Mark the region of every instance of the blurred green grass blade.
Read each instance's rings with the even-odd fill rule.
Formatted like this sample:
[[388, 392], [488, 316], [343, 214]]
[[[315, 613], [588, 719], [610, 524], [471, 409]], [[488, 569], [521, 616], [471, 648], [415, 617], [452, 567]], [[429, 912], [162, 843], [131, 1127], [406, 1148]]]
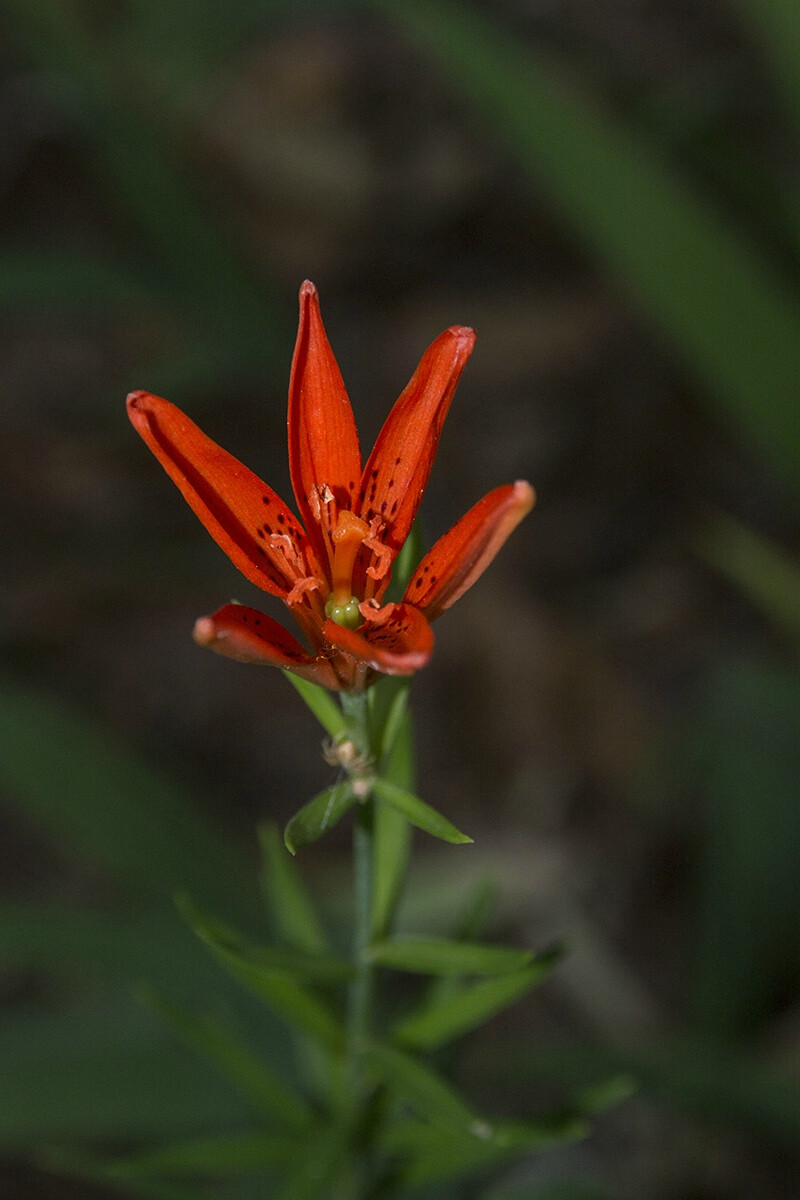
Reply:
[[297, 871], [289, 857], [282, 837], [276, 825], [271, 822], [259, 827], [259, 836], [262, 853], [262, 885], [269, 911], [275, 923], [278, 935], [291, 945], [311, 953], [325, 953], [329, 948], [311, 899]]
[[411, 824], [435, 837], [452, 844], [469, 844], [474, 840], [462, 833], [440, 813], [416, 796], [387, 779], [379, 777], [374, 780], [372, 790], [381, 799], [402, 813]]
[[186, 996], [214, 990], [214, 978], [197, 944], [186, 934], [185, 927], [168, 912], [136, 916], [72, 909], [62, 904], [34, 905], [0, 904], [0, 962], [6, 970], [31, 970], [69, 979], [131, 985], [155, 981]]
[[696, 538], [695, 545], [701, 555], [726, 578], [740, 589], [747, 598], [762, 612], [778, 631], [789, 638], [796, 650], [800, 651], [800, 566], [775, 545], [728, 515], [720, 514]]
[[272, 1121], [295, 1130], [303, 1129], [310, 1123], [313, 1114], [306, 1104], [278, 1078], [270, 1068], [228, 1027], [212, 1017], [191, 1012], [174, 1004], [156, 992], [139, 990], [140, 999], [157, 1014], [184, 1042], [209, 1061], [225, 1078], [246, 1095], [260, 1115]]
[[[406, 817], [394, 807], [384, 804], [374, 806], [373, 817], [374, 859], [371, 938], [382, 938], [391, 930], [407, 873], [412, 841], [411, 827]], [[413, 790], [416, 786], [412, 718], [406, 706], [393, 743], [382, 764], [383, 776], [404, 789]]]
[[463, 986], [439, 1000], [425, 1005], [405, 1018], [395, 1027], [394, 1038], [411, 1049], [430, 1051], [437, 1050], [475, 1028], [523, 996], [546, 977], [553, 964], [552, 959], [503, 976], [481, 980], [476, 983]]
[[403, 1100], [418, 1114], [440, 1128], [453, 1129], [469, 1132], [476, 1126], [476, 1116], [451, 1086], [417, 1057], [389, 1046], [371, 1042], [364, 1051], [365, 1065], [391, 1092]]
[[472, 942], [456, 941], [444, 938], [429, 938], [404, 936], [372, 944], [365, 951], [365, 957], [375, 965], [396, 970], [438, 975], [460, 975], [469, 974], [486, 976], [503, 975], [530, 966], [533, 956], [531, 951]]
[[697, 913], [694, 961], [690, 970], [692, 1013], [697, 1029], [714, 1039], [739, 1037], [755, 1031], [772, 1010], [777, 989], [787, 984], [787, 947], [796, 946], [800, 919], [798, 868], [800, 861], [800, 740], [798, 730], [800, 679], [796, 674], [742, 663], [719, 672], [708, 684], [706, 695], [691, 715], [675, 749], [681, 787], [691, 797], [704, 822], [703, 857], [696, 869], [692, 911]]
[[341, 982], [350, 978], [353, 972], [352, 964], [329, 953], [313, 952], [294, 947], [253, 945], [227, 926], [206, 915], [184, 894], [177, 897], [176, 902], [181, 914], [197, 935], [225, 965], [243, 968], [266, 975], [290, 975], [309, 982], [322, 983]]
[[155, 900], [170, 897], [176, 888], [187, 888], [230, 916], [249, 916], [256, 906], [247, 903], [246, 889], [242, 887], [242, 861], [224, 836], [180, 791], [127, 750], [97, 732], [86, 719], [7, 680], [0, 680], [0, 724], [5, 732], [0, 742], [0, 784], [4, 790], [0, 799], [63, 848], [86, 858], [107, 871], [118, 882]]
[[[34, 63], [50, 72], [56, 98], [75, 115], [93, 147], [98, 172], [147, 237], [167, 288], [193, 312], [202, 312], [228, 333], [233, 342], [254, 337], [260, 326], [264, 357], [279, 349], [269, 336], [282, 327], [269, 310], [264, 296], [254, 287], [223, 242], [218, 231], [170, 161], [169, 141], [161, 132], [178, 118], [162, 107], [159, 122], [138, 111], [147, 92], [133, 98], [114, 76], [112, 60], [101, 54], [77, 16], [54, 0], [40, 0], [35, 6], [24, 0], [5, 0], [14, 20], [14, 35]], [[149, 61], [137, 64], [142, 72], [150, 66]]]
[[284, 834], [284, 841], [287, 849], [293, 855], [301, 848], [316, 841], [330, 829], [334, 827], [357, 801], [348, 783], [344, 780], [321, 792], [299, 810], [287, 823]]
[[243, 1100], [198, 1057], [177, 1044], [127, 995], [107, 994], [92, 1005], [69, 1012], [19, 1015], [7, 1014], [0, 1029], [0, 1144], [7, 1152], [24, 1151], [33, 1144], [56, 1141], [128, 1142], [140, 1139], [188, 1136], [205, 1128], [221, 1130], [243, 1124], [251, 1116]]
[[756, 249], [736, 233], [710, 204], [683, 182], [655, 150], [559, 79], [532, 50], [507, 35], [494, 21], [452, 0], [414, 0], [402, 5], [372, 0], [392, 22], [403, 26], [514, 155], [531, 183], [546, 194], [641, 307], [642, 317], [661, 330], [708, 387], [712, 399], [739, 424], [795, 488], [800, 478], [800, 422], [797, 418], [796, 380], [800, 377], [800, 303]]
[[341, 709], [328, 690], [309, 681], [302, 679], [291, 672], [285, 670], [284, 675], [292, 685], [325, 730], [335, 741], [348, 736], [348, 727], [346, 719]]
[[50, 306], [66, 311], [86, 312], [104, 317], [111, 309], [122, 310], [153, 303], [156, 298], [150, 283], [137, 275], [131, 266], [96, 257], [90, 252], [32, 247], [15, 251], [6, 251], [0, 254], [0, 308], [12, 311], [29, 308], [41, 309]]
[[800, 16], [796, 0], [737, 0], [738, 6], [760, 38], [765, 49], [773, 64], [776, 82], [781, 90], [784, 101], [796, 124], [800, 130]]

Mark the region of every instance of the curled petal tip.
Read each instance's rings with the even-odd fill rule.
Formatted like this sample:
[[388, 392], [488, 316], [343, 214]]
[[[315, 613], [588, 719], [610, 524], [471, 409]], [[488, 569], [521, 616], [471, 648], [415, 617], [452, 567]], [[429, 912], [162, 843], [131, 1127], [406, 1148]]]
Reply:
[[302, 284], [300, 288], [300, 298], [301, 300], [307, 297], [312, 297], [317, 295], [317, 289], [313, 282], [307, 279]]
[[212, 617], [205, 616], [197, 619], [194, 625], [193, 632], [193, 639], [200, 646], [207, 647], [213, 644], [217, 637], [217, 632], [215, 623]]
[[140, 406], [139, 402], [149, 394], [142, 390], [136, 390], [129, 393], [126, 398], [126, 404], [129, 409], [136, 409]]

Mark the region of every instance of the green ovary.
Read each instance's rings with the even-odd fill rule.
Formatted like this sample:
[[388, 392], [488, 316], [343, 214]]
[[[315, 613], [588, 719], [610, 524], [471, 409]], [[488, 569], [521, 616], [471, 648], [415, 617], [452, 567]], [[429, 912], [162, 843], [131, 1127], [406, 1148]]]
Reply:
[[350, 629], [354, 630], [363, 623], [363, 619], [359, 611], [358, 602], [353, 596], [344, 604], [336, 603], [332, 594], [325, 603], [325, 615], [336, 623]]

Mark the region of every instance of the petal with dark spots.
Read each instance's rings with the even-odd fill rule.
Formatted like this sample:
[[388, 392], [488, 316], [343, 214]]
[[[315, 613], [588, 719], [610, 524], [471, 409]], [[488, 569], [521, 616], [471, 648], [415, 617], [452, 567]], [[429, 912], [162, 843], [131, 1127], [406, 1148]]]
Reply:
[[431, 622], [465, 593], [489, 565], [510, 534], [531, 509], [536, 499], [532, 486], [523, 480], [512, 484], [493, 489], [465, 514], [450, 531], [440, 538], [422, 560], [409, 582], [404, 599], [422, 610]]
[[323, 627], [324, 638], [342, 652], [382, 673], [392, 675], [410, 675], [426, 665], [432, 653], [434, 640], [433, 632], [427, 619], [419, 610], [408, 604], [395, 604], [388, 618], [374, 624], [369, 622], [354, 631], [328, 620]]
[[443, 424], [459, 379], [475, 343], [475, 333], [470, 328], [455, 326], [442, 333], [427, 350], [407, 387], [396, 402], [381, 431], [363, 473], [358, 498], [358, 514], [369, 523], [376, 517], [382, 521], [381, 540], [395, 556], [409, 534], [430, 474]]
[[297, 639], [271, 617], [247, 606], [232, 603], [224, 606], [211, 616], [199, 618], [194, 626], [194, 639], [199, 645], [238, 661], [253, 664], [278, 666], [328, 688], [337, 689], [340, 684], [329, 661], [323, 656], [311, 657]]

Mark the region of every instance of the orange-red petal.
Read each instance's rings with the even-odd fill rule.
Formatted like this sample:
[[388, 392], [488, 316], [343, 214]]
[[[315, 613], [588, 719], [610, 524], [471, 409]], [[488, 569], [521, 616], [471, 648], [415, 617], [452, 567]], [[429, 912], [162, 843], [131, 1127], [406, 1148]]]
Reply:
[[126, 403], [132, 423], [211, 535], [245, 577], [257, 586], [280, 597], [285, 597], [298, 577], [318, 572], [313, 559], [309, 561], [307, 537], [291, 511], [277, 495], [250, 470], [206, 436], [180, 409], [162, 398], [141, 391], [130, 394]]
[[392, 675], [410, 675], [427, 664], [432, 653], [434, 638], [429, 622], [419, 610], [409, 604], [396, 604], [387, 618], [376, 624], [367, 623], [354, 631], [328, 620], [323, 627], [323, 636], [341, 651], [382, 673]]
[[395, 556], [409, 534], [429, 477], [443, 424], [459, 378], [474, 345], [476, 333], [467, 327], [452, 327], [440, 335], [427, 350], [410, 382], [395, 404], [380, 433], [363, 473], [358, 501], [358, 513], [368, 522], [377, 516], [385, 523], [379, 537]]
[[494, 489], [465, 514], [449, 532], [439, 539], [423, 559], [409, 582], [404, 599], [422, 610], [431, 622], [466, 592], [485, 570], [516, 526], [533, 507], [535, 495], [532, 486], [523, 480]]
[[361, 477], [361, 458], [358, 436], [351, 406], [340, 371], [323, 326], [316, 287], [307, 280], [300, 289], [300, 319], [290, 378], [288, 416], [289, 460], [292, 485], [300, 512], [321, 563], [327, 562], [323, 543], [317, 531], [319, 516], [319, 492], [327, 487], [332, 492], [338, 508], [350, 508]]
[[199, 618], [194, 626], [194, 638], [198, 644], [238, 661], [253, 664], [279, 666], [325, 687], [337, 689], [338, 681], [329, 661], [323, 657], [311, 657], [297, 640], [277, 622], [265, 614], [243, 605], [227, 604], [211, 616]]

